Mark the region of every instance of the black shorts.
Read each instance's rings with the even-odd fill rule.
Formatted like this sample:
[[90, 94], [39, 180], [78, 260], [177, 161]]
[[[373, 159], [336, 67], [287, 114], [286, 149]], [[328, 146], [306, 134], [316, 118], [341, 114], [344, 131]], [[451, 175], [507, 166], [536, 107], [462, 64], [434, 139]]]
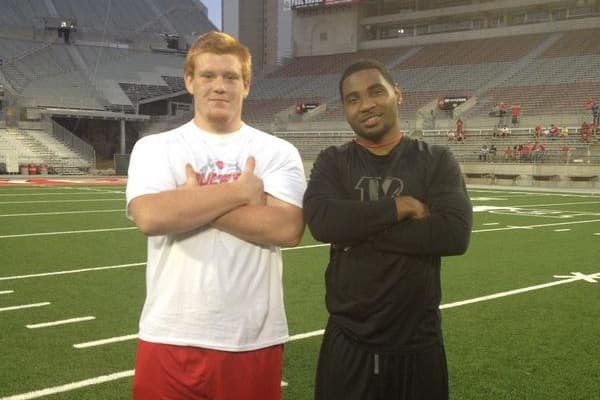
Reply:
[[439, 344], [417, 353], [377, 353], [367, 349], [345, 335], [340, 329], [330, 322], [325, 331], [318, 362], [315, 389], [315, 400], [448, 400], [448, 379], [446, 358], [443, 345]]

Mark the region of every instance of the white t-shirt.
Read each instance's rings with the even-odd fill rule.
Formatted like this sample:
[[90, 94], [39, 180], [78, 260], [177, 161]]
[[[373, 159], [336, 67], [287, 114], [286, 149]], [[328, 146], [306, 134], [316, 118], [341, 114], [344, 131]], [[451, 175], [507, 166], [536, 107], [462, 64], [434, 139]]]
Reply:
[[[187, 345], [226, 351], [244, 351], [257, 349], [285, 342], [288, 336], [282, 289], [282, 259], [280, 249], [275, 246], [258, 246], [212, 227], [207, 226], [187, 233], [174, 235], [152, 236], [148, 238], [148, 257], [146, 277], [147, 294], [140, 320], [139, 337], [146, 341], [178, 345]], [[263, 180], [265, 192], [288, 203], [301, 207], [306, 183], [301, 158], [296, 148], [286, 141], [243, 124], [239, 131], [228, 134], [213, 134], [203, 131], [191, 121], [176, 129], [142, 138], [135, 145], [131, 155], [126, 196], [128, 205], [134, 197], [174, 189], [186, 181], [185, 166], [188, 162], [195, 168], [200, 184], [216, 184], [237, 179], [250, 155], [256, 158], [255, 174]]]

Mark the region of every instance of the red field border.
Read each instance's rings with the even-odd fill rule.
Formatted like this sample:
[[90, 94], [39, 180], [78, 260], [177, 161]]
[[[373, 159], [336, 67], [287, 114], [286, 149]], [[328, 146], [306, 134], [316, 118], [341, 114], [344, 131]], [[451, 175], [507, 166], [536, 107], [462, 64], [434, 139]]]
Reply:
[[61, 186], [84, 185], [125, 185], [127, 182], [127, 178], [111, 178], [107, 177], [99, 178], [89, 178], [43, 178], [21, 179], [4, 179], [0, 178], [0, 187], [11, 186]]

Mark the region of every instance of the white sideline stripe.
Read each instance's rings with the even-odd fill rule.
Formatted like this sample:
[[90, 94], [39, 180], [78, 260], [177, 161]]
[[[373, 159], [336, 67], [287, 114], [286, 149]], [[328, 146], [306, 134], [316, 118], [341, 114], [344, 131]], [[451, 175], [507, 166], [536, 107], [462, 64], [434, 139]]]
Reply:
[[3, 235], [0, 236], [0, 239], [11, 238], [29, 237], [44, 236], [62, 235], [73, 234], [88, 233], [109, 232], [114, 231], [133, 230], [138, 228], [136, 227], [126, 227], [122, 228], [113, 228], [93, 229], [87, 230], [69, 231], [47, 232], [43, 232], [23, 234]]
[[[58, 393], [69, 391], [76, 389], [133, 376], [135, 370], [129, 370], [115, 373], [68, 384], [7, 397], [0, 398], [0, 400], [29, 400]], [[562, 280], [520, 289], [513, 290], [467, 300], [441, 305], [439, 309], [446, 308], [450, 308], [512, 295], [562, 284], [569, 283], [588, 278], [592, 279], [587, 275], [575, 273], [575, 277]], [[322, 335], [325, 330], [318, 330], [311, 332], [291, 336], [288, 341], [298, 340], [304, 338]], [[600, 278], [600, 273], [593, 276]]]
[[576, 205], [585, 205], [596, 204], [600, 204], [600, 201], [588, 201], [586, 202], [580, 202], [560, 203], [556, 203], [552, 204], [552, 203], [545, 204], [521, 205], [512, 206], [510, 207], [517, 208], [522, 208], [543, 207], [555, 206]]
[[65, 392], [93, 385], [94, 385], [134, 376], [134, 370], [128, 370], [84, 380], [50, 388], [43, 389], [21, 394], [1, 398], [0, 400], [28, 400]]
[[51, 212], [29, 213], [4, 214], [3, 213], [0, 217], [11, 217], [32, 216], [38, 216], [57, 215], [78, 214], [97, 213], [120, 212], [125, 212], [125, 209], [108, 209], [104, 210], [91, 210], [73, 211]]
[[0, 295], [5, 294], [10, 294], [15, 292], [12, 290], [3, 290], [5, 291], [0, 291]]
[[40, 303], [35, 303], [17, 306], [15, 306], [0, 308], [0, 312], [7, 311], [17, 310], [22, 309], [39, 307], [46, 306], [52, 304], [49, 302], [42, 302]]
[[104, 339], [93, 341], [75, 344], [72, 346], [79, 349], [83, 348], [87, 348], [92, 347], [113, 343], [137, 339], [138, 335], [133, 333], [132, 335], [128, 335]]
[[568, 197], [589, 198], [596, 198], [597, 195], [593, 192], [586, 192], [590, 194], [578, 192], [556, 192], [530, 191], [532, 192], [524, 191], [516, 191], [494, 190], [475, 189], [471, 189], [470, 192], [489, 193], [494, 193], [496, 194], [500, 193], [503, 195], [517, 195], [513, 197], [522, 197], [531, 195], [540, 196]]
[[[55, 192], [51, 193], [43, 192], [34, 192], [30, 193], [22, 192], [0, 193], [0, 197], [4, 197], [35, 196], [39, 196], [62, 195], [85, 195], [89, 196], [98, 194], [98, 192], [75, 192], [72, 191], [68, 192]], [[100, 193], [110, 194], [117, 193], [121, 193], [123, 192], [103, 191]]]
[[318, 330], [301, 334], [299, 334], [293, 335], [289, 337], [288, 342], [299, 340], [316, 336], [323, 335], [324, 333], [324, 329], [320, 329], [322, 330]]
[[283, 248], [281, 249], [282, 251], [295, 250], [307, 249], [311, 248], [315, 248], [329, 246], [331, 245], [327, 243], [328, 244], [320, 244], [301, 246], [295, 247]]
[[[136, 334], [130, 334], [132, 335], [127, 335], [109, 338], [75, 344], [72, 346], [79, 349], [92, 347], [118, 342], [132, 340], [137, 339], [138, 335]], [[293, 335], [289, 337], [288, 341], [293, 341], [311, 337], [321, 335], [324, 333], [324, 330], [320, 330], [301, 334]]]
[[[127, 335], [115, 337], [93, 341], [74, 344], [73, 347], [80, 349], [98, 346], [108, 344], [125, 341], [137, 339], [138, 335], [136, 334], [130, 334], [132, 335]], [[315, 336], [323, 335], [324, 330], [318, 330], [316, 331], [310, 332], [302, 334], [293, 335], [288, 338], [288, 342], [299, 340]]]
[[40, 273], [23, 275], [0, 277], [0, 281], [7, 280], [25, 279], [30, 278], [52, 276], [58, 275], [71, 274], [83, 272], [88, 272], [102, 270], [114, 269], [131, 267], [145, 265], [147, 262], [141, 262], [139, 263], [133, 263], [116, 265], [95, 267], [79, 269], [72, 270], [56, 271], [57, 272]]
[[25, 326], [29, 329], [35, 329], [48, 327], [61, 325], [80, 322], [92, 320], [93, 320], [97, 319], [93, 316], [88, 316], [84, 317], [81, 317], [68, 319], [49, 322], [33, 324], [28, 324]]
[[[4, 235], [0, 236], [0, 239], [26, 237], [43, 236], [60, 235], [71, 234], [88, 233], [107, 232], [111, 231], [134, 230], [138, 228], [134, 226], [133, 227], [117, 228], [110, 228], [87, 230], [52, 232], [47, 232], [23, 234]], [[600, 219], [593, 219], [595, 220], [573, 221], [555, 223], [531, 225], [527, 226], [516, 226], [512, 225], [508, 227], [473, 230], [472, 233], [490, 232], [497, 231], [520, 229], [531, 229], [540, 227], [544, 227], [568, 225], [580, 224], [587, 223], [600, 222]], [[287, 248], [283, 248], [282, 250], [297, 250], [318, 247], [329, 246], [329, 244], [317, 244], [315, 245], [311, 245]]]
[[600, 219], [595, 219], [593, 220], [575, 221], [555, 223], [543, 224], [532, 225], [526, 226], [516, 226], [512, 225], [507, 227], [486, 229], [477, 230], [473, 230], [472, 233], [490, 232], [497, 231], [509, 230], [520, 229], [530, 229], [542, 227], [560, 226], [567, 225], [583, 224], [588, 223], [600, 222]]
[[[46, 273], [17, 276], [0, 277], [0, 281], [4, 280], [19, 279], [65, 274], [98, 270], [117, 268], [121, 268], [133, 266], [144, 265], [145, 262], [141, 263], [138, 263], [89, 268], [75, 270], [54, 272]], [[530, 229], [540, 227], [556, 226], [578, 224], [599, 222], [600, 220], [586, 220], [582, 221], [573, 221], [556, 223], [532, 225], [528, 226], [512, 226], [496, 228], [473, 230], [472, 233], [492, 232], [496, 231], [520, 229]], [[329, 244], [316, 244], [314, 245], [310, 245], [287, 248], [281, 248], [282, 251], [296, 250], [329, 246]], [[134, 227], [129, 228], [115, 228], [116, 230], [127, 229], [137, 229]], [[600, 233], [594, 233], [594, 235], [600, 236]], [[80, 232], [91, 232], [89, 231], [77, 231]], [[0, 238], [7, 237], [5, 236], [0, 236]], [[47, 235], [52, 233], [43, 233]], [[78, 233], [76, 232], [68, 232], [71, 233]]]
[[541, 289], [564, 284], [578, 281], [583, 279], [579, 276], [574, 276], [573, 278], [565, 279], [519, 289], [512, 290], [466, 300], [440, 305], [440, 309], [452, 308], [465, 305], [509, 296], [527, 292]]
[[1, 201], [0, 204], [23, 204], [46, 203], [60, 203], [83, 202], [107, 201], [115, 201], [124, 202], [124, 198], [101, 198], [99, 199], [89, 199], [67, 200], [68, 199], [62, 200], [41, 200], [19, 201]]

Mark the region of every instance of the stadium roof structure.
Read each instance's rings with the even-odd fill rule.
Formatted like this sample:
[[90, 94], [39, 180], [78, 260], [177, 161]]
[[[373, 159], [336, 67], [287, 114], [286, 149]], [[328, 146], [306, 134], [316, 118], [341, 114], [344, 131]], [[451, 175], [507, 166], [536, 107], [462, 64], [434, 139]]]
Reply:
[[98, 118], [110, 120], [140, 121], [145, 121], [150, 119], [150, 116], [146, 115], [117, 112], [94, 110], [88, 110], [69, 108], [56, 108], [48, 107], [50, 108], [41, 109], [39, 113], [46, 115], [67, 117], [90, 118]]

